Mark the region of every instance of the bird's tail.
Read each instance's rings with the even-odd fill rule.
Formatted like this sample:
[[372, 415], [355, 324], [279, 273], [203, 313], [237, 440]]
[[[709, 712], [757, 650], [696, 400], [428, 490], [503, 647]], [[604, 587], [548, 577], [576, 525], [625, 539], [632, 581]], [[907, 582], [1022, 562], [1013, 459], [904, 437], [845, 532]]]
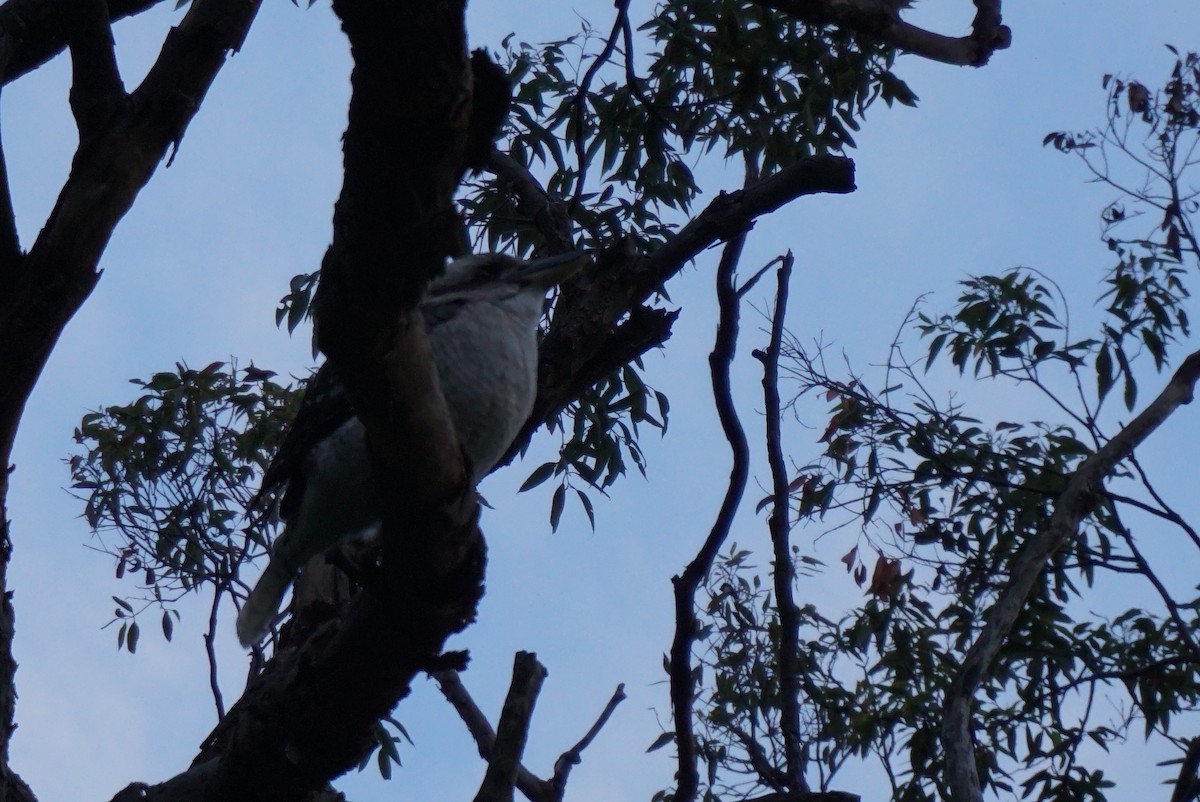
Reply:
[[261, 640], [265, 635], [272, 621], [280, 608], [283, 597], [292, 579], [292, 574], [286, 570], [280, 560], [272, 559], [248, 597], [238, 616], [236, 628], [239, 640], [243, 647], [249, 647]]

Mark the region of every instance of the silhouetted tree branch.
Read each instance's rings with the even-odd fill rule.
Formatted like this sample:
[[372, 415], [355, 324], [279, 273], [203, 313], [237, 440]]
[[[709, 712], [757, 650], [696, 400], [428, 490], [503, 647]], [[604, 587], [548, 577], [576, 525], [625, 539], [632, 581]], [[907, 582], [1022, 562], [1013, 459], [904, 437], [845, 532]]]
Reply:
[[488, 769], [474, 802], [511, 802], [531, 722], [536, 699], [547, 672], [532, 653], [518, 651], [514, 660], [513, 676], [498, 724], [496, 737], [488, 759]]
[[996, 50], [1005, 49], [1011, 44], [1011, 30], [1002, 23], [1001, 0], [975, 0], [976, 12], [970, 36], [950, 37], [905, 22], [899, 14], [909, 3], [904, 0], [753, 0], [758, 4], [780, 11], [797, 20], [814, 25], [831, 24], [861, 32], [906, 52], [932, 60], [955, 65], [979, 67], [985, 65]]
[[5, 187], [3, 254], [0, 272], [0, 543], [4, 544], [0, 565], [0, 759], [5, 768], [0, 797], [29, 791], [7, 771], [8, 741], [13, 728], [15, 662], [12, 657], [13, 612], [6, 586], [9, 535], [6, 509], [10, 455], [22, 411], [48, 357], [65, 326], [91, 292], [99, 278], [98, 261], [117, 224], [173, 144], [177, 143], [229, 53], [238, 48], [259, 7], [257, 0], [195, 0], [181, 22], [168, 34], [162, 52], [139, 87], [126, 96], [115, 67], [102, 3], [14, 2], [0, 8], [0, 39], [8, 57], [6, 79], [20, 72], [32, 52], [30, 42], [52, 51], [70, 41], [73, 65], [72, 103], [82, 135], [69, 176], [46, 223], [27, 254], [19, 255]]
[[1113, 468], [1147, 438], [1181, 406], [1192, 402], [1195, 383], [1200, 377], [1200, 352], [1194, 352], [1185, 359], [1159, 396], [1122, 430], [1079, 466], [1056, 501], [1052, 517], [1036, 536], [1026, 542], [1016, 556], [1011, 574], [995, 602], [988, 610], [982, 628], [967, 652], [946, 695], [942, 740], [946, 758], [946, 779], [955, 802], [977, 802], [982, 798], [973, 745], [971, 713], [975, 694], [1024, 607], [1031, 591], [1051, 556], [1077, 533], [1080, 521], [1097, 503], [1097, 493]]
[[772, 481], [772, 508], [768, 523], [773, 548], [774, 570], [774, 586], [780, 626], [778, 658], [778, 678], [780, 698], [780, 722], [784, 743], [785, 774], [789, 791], [809, 791], [804, 775], [806, 761], [801, 741], [799, 705], [799, 617], [794, 598], [795, 569], [792, 561], [789, 481], [783, 450], [781, 427], [781, 406], [779, 390], [779, 358], [781, 352], [789, 284], [794, 258], [788, 251], [777, 270], [777, 286], [768, 348], [764, 351], [756, 350], [753, 355], [763, 364], [764, 415], [766, 428], [765, 438]]

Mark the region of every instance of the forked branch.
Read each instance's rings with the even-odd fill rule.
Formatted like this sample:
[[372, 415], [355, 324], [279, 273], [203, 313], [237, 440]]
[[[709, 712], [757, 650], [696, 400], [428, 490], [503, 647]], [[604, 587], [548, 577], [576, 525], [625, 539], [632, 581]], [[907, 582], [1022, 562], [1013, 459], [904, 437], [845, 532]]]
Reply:
[[[620, 684], [602, 712], [583, 738], [559, 757], [555, 764], [553, 777], [548, 780], [540, 779], [519, 762], [515, 764], [515, 786], [531, 802], [562, 802], [565, 796], [567, 780], [571, 769], [580, 763], [583, 751], [588, 747], [607, 722], [619, 704], [625, 699], [624, 686]], [[505, 737], [504, 732], [498, 735], [463, 684], [457, 671], [445, 670], [431, 673], [443, 695], [457, 711], [475, 742], [480, 755], [492, 765], [498, 746], [498, 738]], [[517, 679], [514, 669], [514, 684]]]

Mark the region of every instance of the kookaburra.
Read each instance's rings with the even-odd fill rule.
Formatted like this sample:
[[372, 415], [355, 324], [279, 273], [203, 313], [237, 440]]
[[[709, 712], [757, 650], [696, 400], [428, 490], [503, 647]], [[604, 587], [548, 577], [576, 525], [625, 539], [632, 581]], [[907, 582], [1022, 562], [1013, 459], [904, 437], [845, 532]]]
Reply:
[[[472, 485], [485, 476], [504, 454], [532, 410], [536, 390], [538, 327], [547, 290], [571, 274], [587, 260], [580, 252], [528, 261], [498, 254], [467, 256], [449, 264], [443, 276], [433, 282], [420, 306], [447, 409], [469, 463]], [[238, 638], [247, 647], [262, 639], [277, 613], [286, 590], [307, 560], [374, 527], [380, 519], [380, 504], [365, 440], [365, 429], [351, 409], [328, 362], [317, 371], [273, 461], [264, 474], [257, 500], [288, 484], [280, 509], [287, 526], [274, 543], [267, 567], [242, 608], [237, 621]]]

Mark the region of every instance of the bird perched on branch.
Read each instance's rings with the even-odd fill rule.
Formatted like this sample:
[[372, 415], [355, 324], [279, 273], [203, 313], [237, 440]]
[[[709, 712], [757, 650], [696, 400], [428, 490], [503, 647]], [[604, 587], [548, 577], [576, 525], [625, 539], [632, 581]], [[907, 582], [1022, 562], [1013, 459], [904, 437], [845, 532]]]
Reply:
[[[452, 261], [441, 278], [434, 281], [420, 306], [447, 409], [469, 463], [472, 485], [487, 474], [503, 455], [531, 412], [536, 391], [538, 326], [547, 291], [588, 261], [582, 253], [574, 253], [524, 262], [502, 254], [473, 255]], [[275, 542], [267, 568], [243, 606], [237, 621], [238, 638], [245, 647], [254, 644], [266, 634], [294, 577], [308, 560], [336, 545], [364, 533], [380, 521], [380, 504], [365, 440], [365, 428], [353, 412], [332, 367], [326, 362], [310, 381], [299, 410], [265, 475], [256, 502], [288, 485], [279, 508], [286, 528]]]

